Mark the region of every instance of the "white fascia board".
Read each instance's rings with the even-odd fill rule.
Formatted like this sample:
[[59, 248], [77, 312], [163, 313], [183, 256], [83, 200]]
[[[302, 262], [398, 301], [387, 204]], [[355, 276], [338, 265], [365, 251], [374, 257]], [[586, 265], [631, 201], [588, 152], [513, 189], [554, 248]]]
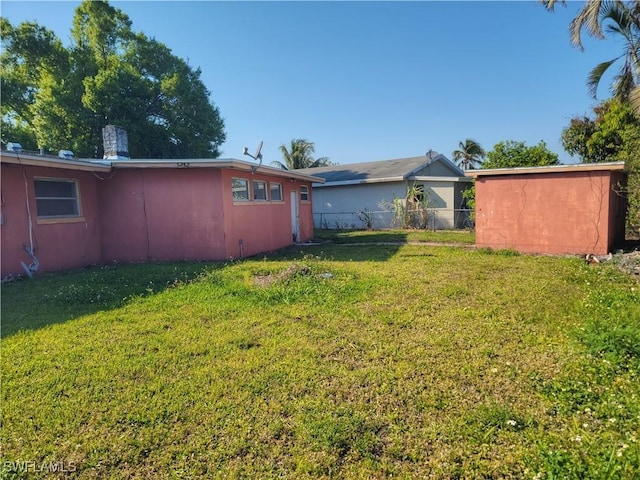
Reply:
[[108, 172], [111, 171], [111, 166], [103, 162], [97, 161], [78, 160], [70, 159], [61, 159], [54, 157], [48, 156], [26, 155], [18, 154], [11, 152], [2, 152], [1, 157], [1, 162], [6, 163], [33, 166], [82, 171]]
[[472, 181], [472, 179], [468, 177], [457, 177], [429, 176], [416, 176], [408, 178], [408, 180], [415, 181], [424, 181], [447, 182], [460, 182], [467, 183]]

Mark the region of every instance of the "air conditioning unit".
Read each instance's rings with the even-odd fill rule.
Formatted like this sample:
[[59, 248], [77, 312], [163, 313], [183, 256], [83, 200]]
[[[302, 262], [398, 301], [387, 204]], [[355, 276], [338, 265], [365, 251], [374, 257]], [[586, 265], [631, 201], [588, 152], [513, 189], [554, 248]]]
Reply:
[[69, 159], [73, 159], [74, 158], [74, 154], [73, 151], [67, 150], [59, 150], [58, 155], [59, 158]]
[[20, 143], [14, 142], [8, 142], [7, 145], [7, 150], [12, 152], [19, 153], [22, 151], [22, 147]]

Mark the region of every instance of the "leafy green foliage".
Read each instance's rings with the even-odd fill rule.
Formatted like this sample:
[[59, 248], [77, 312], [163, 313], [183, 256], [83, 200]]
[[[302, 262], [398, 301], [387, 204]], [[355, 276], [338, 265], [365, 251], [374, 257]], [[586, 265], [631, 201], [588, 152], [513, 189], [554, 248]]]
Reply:
[[540, 141], [536, 146], [526, 146], [525, 142], [508, 140], [499, 142], [495, 145], [492, 150], [487, 153], [486, 158], [482, 165], [482, 169], [523, 167], [528, 167], [554, 165], [559, 163], [558, 155], [550, 151], [547, 147], [545, 141]]
[[624, 152], [629, 150], [629, 146], [625, 145], [627, 138], [633, 133], [640, 132], [640, 125], [630, 106], [615, 99], [610, 99], [600, 104], [594, 108], [594, 118], [584, 117], [576, 117], [571, 120], [570, 125], [563, 130], [562, 135], [563, 146], [569, 154], [578, 156], [582, 162], [601, 162], [616, 161]]
[[102, 157], [102, 128], [109, 124], [119, 125], [128, 131], [130, 155], [141, 158], [217, 157], [219, 146], [225, 141], [224, 124], [217, 108], [209, 101], [210, 93], [200, 79], [201, 71], [190, 67], [185, 61], [173, 55], [166, 46], [131, 29], [131, 22], [124, 13], [103, 1], [85, 1], [77, 8], [71, 32], [72, 45], [65, 49], [53, 33], [35, 24], [25, 23], [14, 28], [6, 19], [2, 19], [2, 105], [3, 141], [14, 140], [8, 135], [17, 135], [31, 148], [34, 144], [48, 150], [71, 149], [80, 157]]
[[571, 119], [569, 126], [563, 129], [561, 137], [563, 147], [572, 157], [577, 156], [585, 163], [592, 163], [600, 161], [606, 161], [606, 156], [604, 160], [597, 156], [595, 149], [589, 148], [588, 143], [593, 134], [597, 128], [595, 122], [587, 116], [575, 117]]

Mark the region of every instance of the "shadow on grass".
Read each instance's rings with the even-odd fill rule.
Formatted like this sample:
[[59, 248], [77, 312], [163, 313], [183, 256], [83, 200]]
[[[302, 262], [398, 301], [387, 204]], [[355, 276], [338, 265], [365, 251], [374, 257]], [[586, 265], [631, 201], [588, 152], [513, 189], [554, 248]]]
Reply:
[[[172, 262], [164, 263], [95, 266], [76, 270], [36, 275], [33, 279], [16, 281], [2, 285], [0, 338], [6, 338], [22, 330], [35, 330], [97, 312], [110, 310], [124, 306], [133, 299], [148, 296], [178, 285], [188, 283], [207, 272], [224, 268], [229, 264], [222, 262]], [[400, 231], [346, 232], [326, 231], [336, 237], [323, 243], [310, 246], [295, 245], [278, 251], [253, 257], [276, 261], [288, 260], [297, 261], [308, 255], [322, 259], [341, 261], [384, 262], [396, 255], [402, 246], [407, 243], [407, 233]], [[422, 253], [418, 256], [429, 257], [430, 253]]]
[[84, 315], [117, 308], [134, 299], [154, 294], [171, 287], [190, 282], [205, 272], [213, 269], [222, 268], [223, 264], [187, 262], [173, 263], [158, 263], [98, 266], [69, 271], [41, 274], [31, 279], [20, 280], [3, 284], [2, 291], [0, 338], [6, 338], [22, 330], [35, 330], [51, 325], [65, 322]]
[[394, 230], [384, 231], [364, 231], [351, 230], [347, 231], [337, 230], [316, 230], [314, 234], [316, 241], [325, 241], [337, 244], [370, 243], [407, 243], [407, 232]]

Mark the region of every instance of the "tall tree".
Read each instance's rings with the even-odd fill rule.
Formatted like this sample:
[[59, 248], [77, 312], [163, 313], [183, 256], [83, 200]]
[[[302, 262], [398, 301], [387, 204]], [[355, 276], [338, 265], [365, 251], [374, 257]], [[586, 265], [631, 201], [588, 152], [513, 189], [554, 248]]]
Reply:
[[545, 141], [540, 141], [536, 146], [526, 146], [525, 142], [513, 141], [508, 141], [498, 142], [491, 151], [487, 152], [486, 159], [483, 163], [482, 169], [525, 167], [542, 166], [555, 165], [559, 163], [558, 155], [550, 151], [547, 147]]
[[568, 126], [562, 132], [562, 141], [564, 149], [572, 156], [576, 156], [583, 162], [607, 162], [619, 160], [620, 153], [629, 148], [624, 139], [630, 138], [630, 134], [624, 133], [628, 130], [640, 131], [640, 122], [633, 112], [630, 106], [616, 99], [610, 99], [601, 103], [594, 108], [594, 119], [586, 116], [573, 118]]
[[10, 139], [4, 135], [5, 125], [16, 131], [28, 131], [39, 147], [54, 150], [68, 148], [83, 157], [102, 157], [102, 128], [108, 124], [116, 124], [128, 130], [130, 156], [141, 158], [219, 157], [219, 147], [225, 141], [224, 122], [217, 108], [209, 101], [210, 93], [200, 79], [201, 70], [191, 68], [185, 61], [173, 55], [165, 45], [132, 30], [129, 18], [106, 1], [84, 1], [76, 9], [69, 48], [64, 48], [53, 33], [35, 24], [23, 24], [15, 28], [2, 18], [1, 40], [3, 49], [1, 60], [3, 142]]
[[629, 100], [632, 91], [637, 88], [640, 83], [640, 3], [636, 3], [635, 9], [630, 8], [621, 2], [610, 2], [601, 11], [601, 23], [607, 22], [606, 31], [620, 37], [623, 41], [623, 52], [618, 56], [595, 67], [588, 76], [587, 85], [592, 96], [596, 98], [598, 86], [603, 76], [614, 63], [622, 63], [612, 85], [612, 91], [615, 96], [625, 101]]
[[482, 161], [486, 154], [486, 153], [479, 143], [471, 139], [467, 138], [464, 143], [459, 141], [459, 149], [453, 151], [453, 159], [458, 163], [456, 164], [464, 170], [472, 169], [482, 164]]
[[330, 165], [331, 163], [328, 157], [321, 157], [315, 160], [312, 155], [315, 151], [315, 144], [305, 139], [292, 139], [289, 147], [283, 144], [279, 147], [283, 157], [283, 162], [277, 161], [272, 162], [272, 164], [286, 170], [290, 170], [308, 168], [312, 168]]
[[0, 17], [0, 40], [3, 53], [0, 56], [0, 92], [1, 96], [0, 107], [2, 119], [2, 142], [19, 141], [25, 148], [36, 149], [38, 144], [35, 131], [34, 106], [38, 92], [38, 84], [45, 78], [58, 75], [69, 70], [69, 55], [53, 32], [34, 23], [26, 22], [14, 28], [6, 19]]
[[[600, 63], [590, 73], [587, 80], [587, 85], [591, 94], [595, 99], [598, 86], [604, 75], [612, 65], [617, 63], [621, 65], [613, 80], [612, 89], [614, 95], [624, 101], [629, 101], [636, 112], [640, 112], [640, 0], [625, 1], [621, 0], [587, 0], [583, 8], [571, 23], [570, 28], [571, 41], [576, 47], [583, 49], [581, 34], [584, 28], [592, 36], [599, 39], [604, 39], [603, 28], [607, 33], [615, 36], [622, 41], [623, 49], [621, 54], [610, 60]], [[548, 10], [553, 11], [556, 3], [566, 4], [566, 0], [539, 0]]]

